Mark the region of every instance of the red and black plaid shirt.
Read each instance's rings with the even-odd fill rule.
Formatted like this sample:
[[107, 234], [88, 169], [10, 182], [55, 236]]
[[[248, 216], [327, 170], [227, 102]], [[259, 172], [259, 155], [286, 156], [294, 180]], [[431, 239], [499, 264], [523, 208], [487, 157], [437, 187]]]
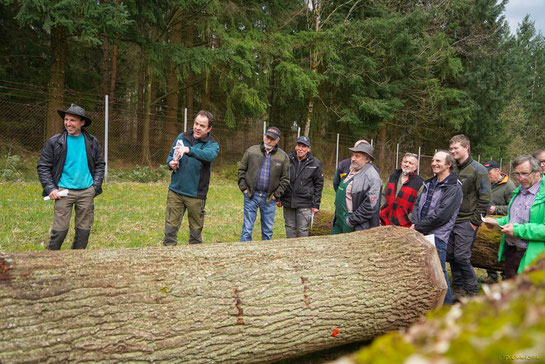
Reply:
[[396, 186], [402, 172], [401, 169], [397, 169], [389, 178], [386, 188], [386, 204], [381, 208], [380, 215], [381, 225], [394, 225], [406, 227], [410, 227], [412, 224], [409, 219], [409, 215], [412, 211], [417, 197], [418, 192], [423, 183], [423, 179], [414, 172], [409, 174], [409, 178], [402, 186], [397, 196], [395, 196]]

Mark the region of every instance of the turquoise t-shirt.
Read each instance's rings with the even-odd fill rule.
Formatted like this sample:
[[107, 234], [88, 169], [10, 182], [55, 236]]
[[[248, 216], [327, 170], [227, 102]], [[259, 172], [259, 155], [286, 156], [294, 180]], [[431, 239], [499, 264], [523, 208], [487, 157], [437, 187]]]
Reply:
[[66, 159], [61, 177], [59, 182], [59, 186], [68, 189], [88, 189], [93, 183], [93, 179], [89, 170], [87, 162], [87, 156], [85, 146], [85, 142], [83, 134], [75, 137], [68, 135], [67, 138], [67, 152]]

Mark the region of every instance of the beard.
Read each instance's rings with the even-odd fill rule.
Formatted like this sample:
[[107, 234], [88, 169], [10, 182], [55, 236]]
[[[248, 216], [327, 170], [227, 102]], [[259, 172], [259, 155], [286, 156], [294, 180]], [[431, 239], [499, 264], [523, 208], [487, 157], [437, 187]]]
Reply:
[[351, 162], [351, 169], [358, 171], [362, 169], [360, 168], [363, 168], [363, 166], [361, 166], [355, 162]]
[[402, 169], [402, 171], [403, 175], [407, 175], [411, 173], [413, 171], [406, 169]]

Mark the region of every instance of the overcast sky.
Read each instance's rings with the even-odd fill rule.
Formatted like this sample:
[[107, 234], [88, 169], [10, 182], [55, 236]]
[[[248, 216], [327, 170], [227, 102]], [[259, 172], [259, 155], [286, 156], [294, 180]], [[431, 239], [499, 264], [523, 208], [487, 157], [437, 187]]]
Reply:
[[504, 14], [509, 24], [512, 33], [515, 33], [519, 23], [521, 22], [526, 14], [530, 14], [530, 20], [534, 21], [535, 25], [537, 31], [541, 31], [545, 36], [545, 0], [509, 0], [509, 2], [506, 6]]

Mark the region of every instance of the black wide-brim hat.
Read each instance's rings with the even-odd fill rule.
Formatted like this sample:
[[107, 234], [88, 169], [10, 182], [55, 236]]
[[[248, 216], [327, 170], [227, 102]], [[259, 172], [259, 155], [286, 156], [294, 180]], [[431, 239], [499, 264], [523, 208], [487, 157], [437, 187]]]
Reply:
[[86, 116], [85, 110], [81, 107], [75, 104], [71, 104], [69, 108], [66, 110], [57, 110], [58, 113], [63, 120], [64, 120], [65, 114], [69, 114], [76, 115], [80, 117], [84, 120], [85, 120], [85, 124], [82, 126], [85, 127], [89, 126], [92, 122], [90, 118]]

